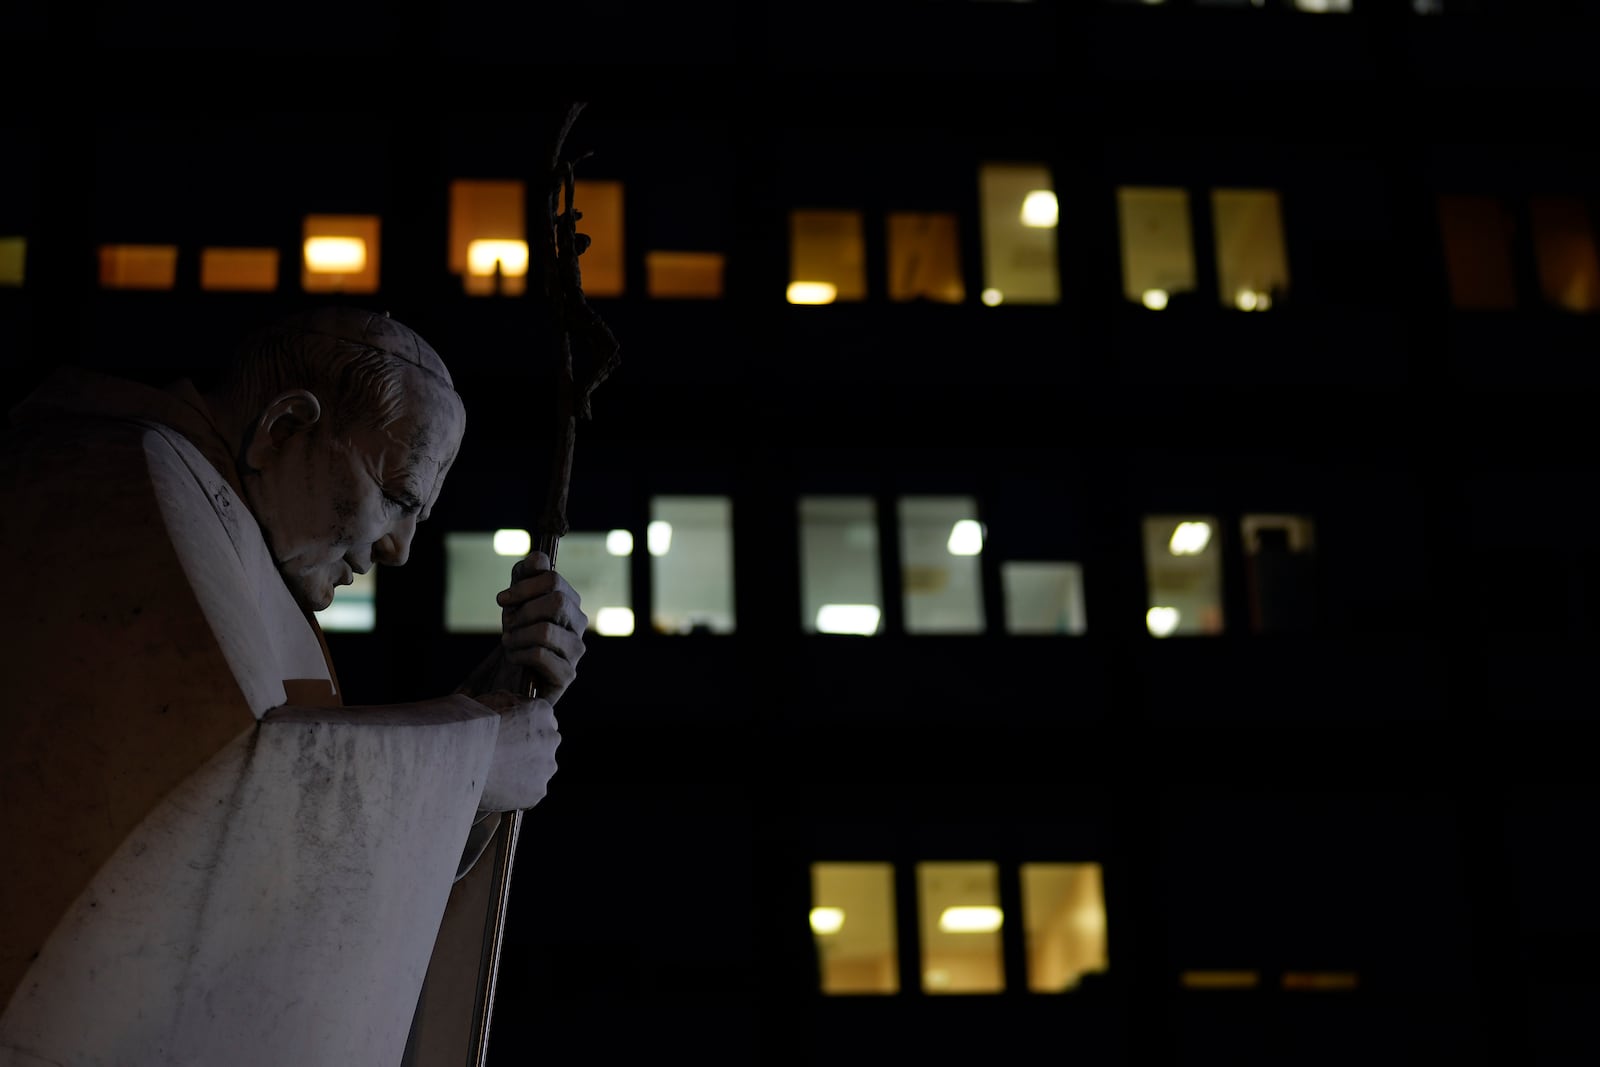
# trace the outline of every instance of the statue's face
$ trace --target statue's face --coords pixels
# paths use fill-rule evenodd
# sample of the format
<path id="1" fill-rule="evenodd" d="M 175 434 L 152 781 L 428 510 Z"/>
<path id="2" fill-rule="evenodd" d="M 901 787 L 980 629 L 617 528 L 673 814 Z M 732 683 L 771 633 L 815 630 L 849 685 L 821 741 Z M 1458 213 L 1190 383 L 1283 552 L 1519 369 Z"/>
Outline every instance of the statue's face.
<path id="1" fill-rule="evenodd" d="M 428 518 L 461 441 L 465 418 L 457 401 L 440 390 L 420 387 L 413 393 L 408 414 L 383 430 L 359 430 L 342 437 L 334 432 L 326 415 L 282 437 L 271 461 L 258 463 L 259 477 L 247 486 L 247 494 L 281 574 L 297 601 L 309 611 L 320 611 L 331 603 L 335 589 L 377 564 L 405 564 L 417 524 Z"/>

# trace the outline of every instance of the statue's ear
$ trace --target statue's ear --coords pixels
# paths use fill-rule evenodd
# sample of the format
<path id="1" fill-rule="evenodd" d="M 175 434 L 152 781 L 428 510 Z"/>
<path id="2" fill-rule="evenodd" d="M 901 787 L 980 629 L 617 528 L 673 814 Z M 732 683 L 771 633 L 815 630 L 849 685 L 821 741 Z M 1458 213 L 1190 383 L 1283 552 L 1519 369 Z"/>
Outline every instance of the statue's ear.
<path id="1" fill-rule="evenodd" d="M 286 442 L 295 434 L 310 428 L 320 420 L 321 406 L 315 395 L 302 388 L 281 393 L 262 411 L 246 448 L 245 460 L 250 468 L 260 470 L 269 465 Z"/>

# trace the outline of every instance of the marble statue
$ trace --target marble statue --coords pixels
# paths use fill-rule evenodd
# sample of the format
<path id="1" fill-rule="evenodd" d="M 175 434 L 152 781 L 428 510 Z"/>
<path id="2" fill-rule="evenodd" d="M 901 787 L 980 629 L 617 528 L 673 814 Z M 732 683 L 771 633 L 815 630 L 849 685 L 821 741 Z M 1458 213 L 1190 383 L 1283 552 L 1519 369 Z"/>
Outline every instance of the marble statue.
<path id="1" fill-rule="evenodd" d="M 0 892 L 0 1065 L 389 1065 L 426 1060 L 406 1050 L 421 992 L 448 948 L 440 924 L 463 890 L 494 813 L 530 808 L 545 796 L 561 735 L 552 708 L 575 678 L 587 624 L 578 595 L 538 552 L 517 563 L 502 593 L 503 639 L 459 692 L 400 705 L 347 707 L 314 614 L 356 573 L 406 563 L 413 534 L 436 503 L 464 433 L 465 413 L 441 357 L 416 333 L 384 314 L 341 306 L 298 315 L 250 339 L 216 384 L 182 381 L 163 390 L 82 371 L 60 371 L 14 410 L 0 457 L 0 537 L 9 625 L 0 653 L 0 813 L 5 863 Z M 537 678 L 538 698 L 519 695 L 524 670 Z"/>

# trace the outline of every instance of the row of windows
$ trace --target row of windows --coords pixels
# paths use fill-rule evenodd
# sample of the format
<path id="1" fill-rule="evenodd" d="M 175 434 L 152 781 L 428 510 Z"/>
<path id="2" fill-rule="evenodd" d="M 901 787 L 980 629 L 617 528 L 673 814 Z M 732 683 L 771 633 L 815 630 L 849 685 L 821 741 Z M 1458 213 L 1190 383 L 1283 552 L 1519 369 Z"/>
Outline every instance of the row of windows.
<path id="1" fill-rule="evenodd" d="M 1123 298 L 1153 312 L 1206 299 L 1239 311 L 1262 312 L 1283 305 L 1290 293 L 1290 269 L 1280 193 L 1270 188 L 1212 188 L 1199 195 L 1184 187 L 1121 186 L 1115 190 Z M 1451 301 L 1459 309 L 1504 310 L 1529 301 L 1577 313 L 1600 311 L 1600 262 L 1588 202 L 1578 195 L 1534 196 L 1516 203 L 1494 196 L 1447 194 L 1437 197 L 1437 221 Z M 844 209 L 795 209 L 789 215 L 789 303 L 808 304 L 861 301 L 879 292 L 893 302 L 969 302 L 958 213 L 888 211 L 882 220 L 885 273 L 881 286 L 868 276 L 868 238 L 864 212 Z M 1057 239 L 1059 208 L 1050 169 L 1040 164 L 993 163 L 980 166 L 978 189 L 983 288 L 976 296 L 984 305 L 1053 304 L 1060 300 Z M 458 180 L 451 186 L 446 264 L 470 296 L 525 294 L 528 268 L 523 182 Z M 373 215 L 307 215 L 304 219 L 298 283 L 305 292 L 363 294 L 379 291 L 380 217 Z M 622 296 L 626 287 L 623 182 L 578 181 L 573 194 L 592 242 L 582 261 L 585 292 L 597 298 Z M 727 257 L 718 251 L 652 249 L 642 257 L 647 295 L 660 299 L 718 299 L 723 293 Z M 195 284 L 207 291 L 277 292 L 284 282 L 277 248 L 201 247 Z M 175 245 L 105 244 L 99 247 L 99 285 L 113 289 L 172 290 L 178 283 L 181 250 Z M 24 283 L 26 239 L 0 236 L 0 286 Z M 1538 295 L 1519 292 L 1517 262 L 1526 247 L 1536 263 Z M 1208 297 L 1199 292 L 1201 256 L 1209 256 L 1216 291 Z M 1200 248 L 1196 236 L 1201 209 L 1211 248 Z"/>
<path id="2" fill-rule="evenodd" d="M 979 634 L 987 630 L 981 557 L 987 533 L 971 496 L 900 496 L 896 513 L 904 631 L 909 634 Z M 651 628 L 664 634 L 735 632 L 731 501 L 723 496 L 655 496 L 644 540 L 650 558 Z M 871 496 L 805 496 L 798 501 L 802 633 L 873 635 L 886 632 L 877 504 Z M 1144 518 L 1142 532 L 1147 594 L 1146 628 L 1154 636 L 1221 634 L 1225 627 L 1220 522 L 1215 515 L 1158 515 Z M 1252 633 L 1305 631 L 1314 625 L 1314 522 L 1302 515 L 1247 514 L 1237 524 L 1244 562 Z M 446 533 L 445 631 L 499 633 L 502 618 L 494 597 L 507 584 L 511 560 L 526 555 L 532 542 L 524 530 Z M 583 598 L 593 633 L 625 637 L 635 631 L 631 577 L 636 532 L 617 528 L 607 532 L 571 532 L 561 540 L 557 566 Z M 1006 634 L 1083 635 L 1088 627 L 1081 564 L 1066 560 L 1006 560 L 998 564 Z M 371 631 L 376 619 L 374 571 L 339 591 L 320 618 L 324 628 L 336 631 Z"/>

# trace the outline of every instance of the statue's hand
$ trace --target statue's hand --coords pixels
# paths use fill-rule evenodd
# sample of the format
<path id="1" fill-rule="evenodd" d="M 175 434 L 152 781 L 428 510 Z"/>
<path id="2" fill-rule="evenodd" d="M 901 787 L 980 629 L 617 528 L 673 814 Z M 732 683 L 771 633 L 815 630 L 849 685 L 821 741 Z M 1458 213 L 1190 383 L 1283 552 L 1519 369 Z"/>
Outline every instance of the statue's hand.
<path id="1" fill-rule="evenodd" d="M 586 649 L 583 639 L 589 618 L 581 611 L 579 596 L 561 575 L 550 568 L 549 556 L 537 551 L 513 565 L 511 585 L 496 596 L 502 608 L 502 668 L 497 674 L 495 687 L 519 692 L 519 674 L 524 669 L 533 673 L 539 697 L 555 705 L 575 678 L 577 665 Z"/>
<path id="2" fill-rule="evenodd" d="M 511 692 L 499 691 L 483 694 L 475 699 L 499 712 L 499 731 L 494 755 L 479 805 L 479 810 L 506 811 L 531 808 L 545 797 L 550 780 L 557 770 L 555 755 L 561 739 L 551 703 L 543 699 L 525 700 Z"/>

